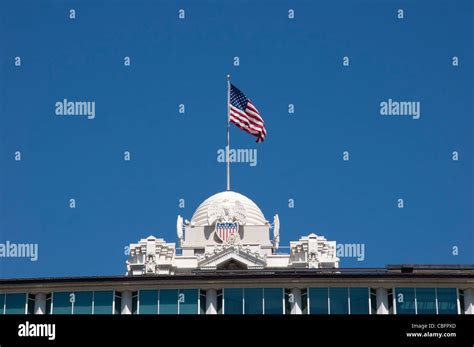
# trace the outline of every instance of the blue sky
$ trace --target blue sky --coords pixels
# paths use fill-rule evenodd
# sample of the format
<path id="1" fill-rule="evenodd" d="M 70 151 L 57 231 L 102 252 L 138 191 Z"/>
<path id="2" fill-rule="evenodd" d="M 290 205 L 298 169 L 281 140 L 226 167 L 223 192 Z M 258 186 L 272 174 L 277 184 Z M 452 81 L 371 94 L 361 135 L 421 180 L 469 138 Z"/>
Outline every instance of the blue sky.
<path id="1" fill-rule="evenodd" d="M 226 74 L 231 73 L 233 83 L 250 97 L 266 121 L 267 141 L 257 145 L 254 138 L 233 126 L 230 134 L 232 148 L 258 148 L 258 165 L 232 164 L 232 189 L 252 198 L 270 221 L 277 212 L 281 220 L 281 246 L 312 232 L 342 243 L 365 243 L 365 260 L 342 259 L 341 267 L 376 267 L 399 263 L 444 264 L 474 263 L 473 226 L 473 1 L 419 1 L 262 1 L 182 1 L 178 4 L 161 1 L 2 1 L 0 9 L 0 242 L 39 243 L 39 260 L 0 258 L 0 277 L 26 277 L 124 274 L 125 266 L 124 246 L 151 234 L 176 242 L 176 215 L 190 219 L 194 210 L 206 197 L 225 189 L 225 164 L 217 163 L 217 150 L 226 146 Z M 64 98 L 74 101 L 96 101 L 96 119 L 56 116 L 54 104 Z M 389 100 L 421 102 L 421 118 L 416 120 L 408 116 L 380 116 L 380 102 Z M 177 19 L 180 7 L 186 10 L 186 20 Z M 123 161 L 123 151 L 131 151 L 131 162 Z M 342 151 L 350 151 L 350 161 L 342 161 Z M 70 8 L 76 9 L 76 20 L 68 19 Z M 295 20 L 288 20 L 289 8 L 295 9 Z M 350 58 L 350 67 L 341 65 L 344 55 Z M 185 104 L 186 114 L 178 114 L 178 104 Z M 14 151 L 21 151 L 22 161 L 14 161 Z M 459 56 L 459 67 L 452 66 L 452 56 Z M 69 198 L 76 199 L 76 209 L 69 209 Z M 398 8 L 404 9 L 404 20 L 397 19 Z M 132 59 L 129 68 L 123 65 L 125 55 Z M 452 161 L 452 151 L 459 151 L 459 161 Z M 289 103 L 296 105 L 294 114 L 287 113 Z M 397 208 L 398 198 L 404 198 L 404 209 Z M 21 57 L 21 68 L 13 65 L 16 56 Z M 233 66 L 233 57 L 240 57 L 240 67 Z M 452 255 L 452 246 L 460 247 L 458 256 Z M 185 199 L 185 209 L 178 208 L 180 198 Z M 295 208 L 288 208 L 288 199 L 294 199 Z"/>

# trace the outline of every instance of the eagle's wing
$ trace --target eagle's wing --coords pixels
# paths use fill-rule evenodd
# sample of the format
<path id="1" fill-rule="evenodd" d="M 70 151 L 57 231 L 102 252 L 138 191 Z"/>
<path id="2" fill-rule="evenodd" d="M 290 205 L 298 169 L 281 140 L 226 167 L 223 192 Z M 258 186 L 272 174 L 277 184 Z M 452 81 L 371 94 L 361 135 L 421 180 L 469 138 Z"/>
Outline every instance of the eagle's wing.
<path id="1" fill-rule="evenodd" d="M 232 215 L 239 224 L 240 225 L 244 225 L 246 222 L 246 212 L 245 208 L 241 202 L 236 200 L 232 208 Z"/>
<path id="2" fill-rule="evenodd" d="M 224 211 L 218 204 L 214 202 L 208 208 L 207 212 L 209 225 L 212 225 L 218 220 L 225 216 L 225 212 Z"/>

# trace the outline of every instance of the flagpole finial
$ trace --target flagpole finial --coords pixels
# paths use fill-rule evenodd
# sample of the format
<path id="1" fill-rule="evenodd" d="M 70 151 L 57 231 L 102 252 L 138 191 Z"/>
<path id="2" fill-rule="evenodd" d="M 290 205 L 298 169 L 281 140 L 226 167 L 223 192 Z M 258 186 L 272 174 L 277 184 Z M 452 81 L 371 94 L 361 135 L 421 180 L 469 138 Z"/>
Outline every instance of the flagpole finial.
<path id="1" fill-rule="evenodd" d="M 226 76 L 228 81 L 230 81 L 231 76 L 230 75 L 229 73 L 227 76 Z"/>

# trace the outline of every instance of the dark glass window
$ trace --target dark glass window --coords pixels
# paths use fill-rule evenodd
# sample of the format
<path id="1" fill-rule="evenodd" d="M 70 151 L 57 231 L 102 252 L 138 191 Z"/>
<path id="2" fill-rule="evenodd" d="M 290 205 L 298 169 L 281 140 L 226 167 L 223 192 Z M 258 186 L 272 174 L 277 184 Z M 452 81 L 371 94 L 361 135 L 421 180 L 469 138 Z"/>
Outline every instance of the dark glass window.
<path id="1" fill-rule="evenodd" d="M 307 288 L 303 288 L 305 289 L 301 289 L 301 308 L 302 314 L 308 314 L 308 292 Z"/>
<path id="2" fill-rule="evenodd" d="M 71 314 L 72 312 L 72 307 L 74 300 L 75 302 L 75 297 L 74 293 L 68 292 L 55 292 L 52 299 L 53 303 L 52 305 L 53 307 L 53 314 Z"/>
<path id="3" fill-rule="evenodd" d="M 329 314 L 328 307 L 328 288 L 309 288 L 309 314 Z"/>
<path id="4" fill-rule="evenodd" d="M 436 292 L 435 288 L 416 288 L 416 296 L 417 310 L 417 314 L 436 314 Z"/>
<path id="5" fill-rule="evenodd" d="M 206 307 L 207 303 L 206 298 L 206 291 L 204 290 L 200 290 L 200 302 L 199 300 L 200 307 L 200 314 L 206 314 Z"/>
<path id="6" fill-rule="evenodd" d="M 115 292 L 114 297 L 115 302 L 114 303 L 114 314 L 121 314 L 122 298 L 122 293 L 120 292 Z"/>
<path id="7" fill-rule="evenodd" d="M 285 314 L 291 314 L 291 311 L 292 301 L 296 300 L 292 294 L 290 289 L 284 289 L 284 293 L 285 309 Z"/>
<path id="8" fill-rule="evenodd" d="M 156 290 L 140 290 L 139 293 L 139 314 L 157 314 L 158 312 L 158 291 Z"/>
<path id="9" fill-rule="evenodd" d="M 218 290 L 217 293 L 217 306 L 216 308 L 217 314 L 222 314 L 223 302 L 223 292 L 222 290 Z"/>
<path id="10" fill-rule="evenodd" d="M 349 288 L 350 302 L 350 314 L 369 314 L 369 292 L 368 288 Z"/>
<path id="11" fill-rule="evenodd" d="M 348 299 L 348 288 L 329 288 L 330 302 L 330 314 L 349 314 Z"/>
<path id="12" fill-rule="evenodd" d="M 45 314 L 51 314 L 52 295 L 53 294 L 49 293 L 46 296 L 46 310 Z"/>
<path id="13" fill-rule="evenodd" d="M 5 294 L 0 294 L 0 314 L 4 314 L 5 298 Z"/>
<path id="14" fill-rule="evenodd" d="M 243 314 L 243 288 L 225 288 L 224 291 L 224 314 Z"/>
<path id="15" fill-rule="evenodd" d="M 179 291 L 178 301 L 179 303 L 179 314 L 198 314 L 198 295 L 199 293 L 197 289 L 183 289 Z"/>
<path id="16" fill-rule="evenodd" d="M 26 311 L 27 295 L 26 293 L 16 293 L 12 294 L 6 294 L 5 301 L 5 314 L 25 314 Z"/>
<path id="17" fill-rule="evenodd" d="M 93 297 L 93 293 L 92 291 L 88 292 L 76 292 L 74 293 L 75 297 L 75 300 L 73 308 L 73 313 L 76 314 L 92 314 Z"/>
<path id="18" fill-rule="evenodd" d="M 396 314 L 415 314 L 415 292 L 414 288 L 396 288 L 395 292 L 396 310 Z"/>
<path id="19" fill-rule="evenodd" d="M 133 292 L 132 293 L 132 314 L 137 314 L 138 312 L 138 293 L 139 292 L 135 291 Z"/>
<path id="20" fill-rule="evenodd" d="M 245 306 L 244 311 L 245 309 L 245 314 L 263 314 L 263 289 L 261 288 L 245 288 L 244 290 Z"/>
<path id="21" fill-rule="evenodd" d="M 459 290 L 458 292 L 460 305 L 460 312 L 461 314 L 465 314 L 465 308 L 464 310 L 465 305 L 464 298 L 464 292 L 463 290 Z"/>
<path id="22" fill-rule="evenodd" d="M 113 314 L 114 295 L 114 291 L 98 291 L 94 292 L 94 314 Z"/>
<path id="23" fill-rule="evenodd" d="M 438 288 L 437 290 L 438 310 L 438 314 L 458 314 L 457 301 L 457 290 L 454 288 Z"/>
<path id="24" fill-rule="evenodd" d="M 264 314 L 283 314 L 283 288 L 264 288 Z"/>
<path id="25" fill-rule="evenodd" d="M 167 289 L 163 290 L 160 290 L 160 306 L 159 313 L 162 314 L 178 314 L 178 290 L 174 289 Z"/>
<path id="26" fill-rule="evenodd" d="M 370 298 L 371 310 L 371 314 L 377 314 L 377 304 L 376 293 L 376 289 L 372 288 L 370 290 Z"/>
<path id="27" fill-rule="evenodd" d="M 34 314 L 35 302 L 35 295 L 31 294 L 28 294 L 27 311 L 28 314 Z"/>
<path id="28" fill-rule="evenodd" d="M 393 289 L 391 288 L 389 289 L 388 290 L 388 306 L 389 314 L 394 314 L 393 297 Z"/>

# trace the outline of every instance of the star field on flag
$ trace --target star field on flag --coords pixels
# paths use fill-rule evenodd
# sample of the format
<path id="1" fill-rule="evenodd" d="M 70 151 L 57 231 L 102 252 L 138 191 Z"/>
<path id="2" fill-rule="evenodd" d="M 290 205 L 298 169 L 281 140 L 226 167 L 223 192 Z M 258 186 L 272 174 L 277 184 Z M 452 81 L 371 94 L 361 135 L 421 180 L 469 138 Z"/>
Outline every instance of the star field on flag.
<path id="1" fill-rule="evenodd" d="M 229 121 L 231 122 L 241 129 L 254 136 L 257 137 L 257 143 L 265 141 L 266 131 L 263 120 L 258 111 L 250 99 L 247 98 L 246 95 L 233 85 L 231 83 L 230 98 L 230 104 Z"/>

